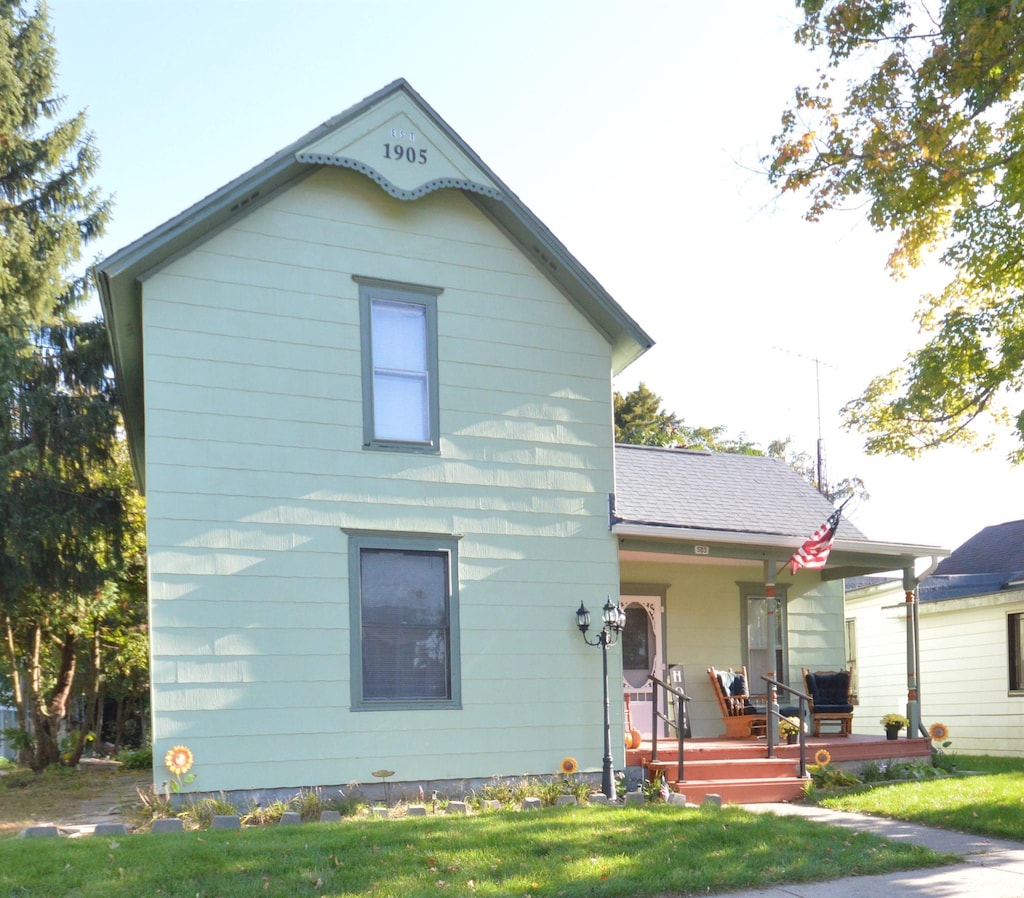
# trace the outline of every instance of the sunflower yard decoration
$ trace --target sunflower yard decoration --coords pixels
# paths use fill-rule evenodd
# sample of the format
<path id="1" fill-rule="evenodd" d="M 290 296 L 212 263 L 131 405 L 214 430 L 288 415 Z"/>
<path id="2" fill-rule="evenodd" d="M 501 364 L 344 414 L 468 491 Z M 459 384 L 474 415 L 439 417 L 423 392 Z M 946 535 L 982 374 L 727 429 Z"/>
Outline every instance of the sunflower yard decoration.
<path id="1" fill-rule="evenodd" d="M 948 727 L 942 723 L 933 723 L 929 729 L 929 735 L 931 740 L 937 742 L 942 742 L 948 738 L 949 734 Z"/>
<path id="2" fill-rule="evenodd" d="M 578 765 L 576 759 L 572 757 L 567 757 L 562 760 L 559 768 L 560 772 L 566 776 L 570 776 L 576 773 L 578 769 Z"/>
<path id="3" fill-rule="evenodd" d="M 194 762 L 193 754 L 188 747 L 181 745 L 176 745 L 165 754 L 164 763 L 172 777 L 168 785 L 170 790 L 176 794 L 180 793 L 184 787 L 191 784 L 196 778 L 196 774 L 190 772 Z"/>
<path id="4" fill-rule="evenodd" d="M 815 754 L 814 758 L 816 764 L 822 767 L 827 766 L 831 761 L 831 755 L 827 749 L 821 748 Z"/>

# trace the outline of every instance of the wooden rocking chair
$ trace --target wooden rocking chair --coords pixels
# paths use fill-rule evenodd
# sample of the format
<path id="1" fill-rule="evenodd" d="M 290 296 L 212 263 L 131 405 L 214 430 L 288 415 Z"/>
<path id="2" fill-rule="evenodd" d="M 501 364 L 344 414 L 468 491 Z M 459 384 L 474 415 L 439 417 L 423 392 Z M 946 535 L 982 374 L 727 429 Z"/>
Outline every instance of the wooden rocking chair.
<path id="1" fill-rule="evenodd" d="M 706 669 L 721 712 L 726 738 L 747 738 L 765 733 L 767 717 L 767 695 L 750 695 L 746 668 L 721 670 L 714 667 Z"/>

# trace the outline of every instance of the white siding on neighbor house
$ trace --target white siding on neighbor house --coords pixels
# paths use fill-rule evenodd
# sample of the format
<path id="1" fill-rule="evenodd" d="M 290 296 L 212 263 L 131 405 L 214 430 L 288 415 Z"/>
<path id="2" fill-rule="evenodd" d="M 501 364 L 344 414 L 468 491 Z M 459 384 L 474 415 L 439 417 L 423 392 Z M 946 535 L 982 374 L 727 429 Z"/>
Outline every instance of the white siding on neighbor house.
<path id="1" fill-rule="evenodd" d="M 626 561 L 621 566 L 621 581 L 630 585 L 630 592 L 642 592 L 641 586 L 648 583 L 655 594 L 666 588 L 665 617 L 666 665 L 683 665 L 687 695 L 691 696 L 689 711 L 693 737 L 713 737 L 723 733 L 720 711 L 706 672 L 708 667 L 737 668 L 745 665 L 741 585 L 760 581 L 763 565 L 731 563 L 724 558 L 720 564 L 637 561 Z M 801 689 L 801 666 L 817 669 L 839 669 L 844 663 L 843 598 L 841 584 L 823 582 L 815 573 L 800 573 L 788 583 L 788 647 L 789 685 Z M 759 693 L 762 684 L 749 684 L 750 691 Z M 785 695 L 780 695 L 780 705 L 789 703 Z"/>
<path id="2" fill-rule="evenodd" d="M 193 749 L 197 788 L 208 791 L 371 781 L 374 769 L 389 768 L 403 781 L 552 772 L 566 755 L 575 755 L 584 769 L 600 769 L 600 652 L 582 644 L 573 615 L 581 600 L 596 609 L 617 590 L 616 544 L 608 529 L 608 495 L 612 489 L 610 345 L 507 239 L 458 191 L 438 191 L 414 202 L 395 201 L 360 174 L 333 168 L 313 175 L 144 281 L 146 438 L 156 757 L 178 742 Z M 348 539 L 341 528 L 459 535 L 462 710 L 350 711 Z M 358 288 L 351 275 L 437 286 L 441 455 L 364 450 Z"/>
<path id="3" fill-rule="evenodd" d="M 880 736 L 883 732 L 880 721 L 885 713 L 907 713 L 907 654 L 906 613 L 901 606 L 905 597 L 900 581 L 893 581 L 889 586 L 864 589 L 846 598 L 846 617 L 856 621 L 857 669 L 856 677 L 858 702 L 853 721 L 852 732 Z"/>
<path id="4" fill-rule="evenodd" d="M 963 753 L 1024 756 L 1024 695 L 1009 693 L 1007 614 L 1024 611 L 1024 589 L 1001 594 L 922 604 L 920 614 L 922 653 L 922 707 L 926 725 L 938 721 L 949 726 L 953 750 Z"/>
<path id="5" fill-rule="evenodd" d="M 922 724 L 944 723 L 950 730 L 951 750 L 960 753 L 1024 756 L 1024 695 L 1009 694 L 1007 614 L 1024 612 L 1024 590 L 1013 590 L 998 594 L 921 603 L 920 608 L 920 695 Z M 860 590 L 848 600 L 848 615 L 857 617 L 862 706 L 871 710 L 867 732 L 880 732 L 880 716 L 890 711 L 906 712 L 906 615 L 898 608 L 882 609 L 902 602 L 904 593 L 897 583 L 884 589 Z"/>

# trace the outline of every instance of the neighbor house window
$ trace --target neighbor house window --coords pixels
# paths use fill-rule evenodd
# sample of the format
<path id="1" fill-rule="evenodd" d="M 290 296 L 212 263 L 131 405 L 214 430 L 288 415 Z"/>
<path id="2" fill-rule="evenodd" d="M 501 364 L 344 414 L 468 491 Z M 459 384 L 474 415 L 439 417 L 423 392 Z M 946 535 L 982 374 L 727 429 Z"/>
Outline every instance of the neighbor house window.
<path id="1" fill-rule="evenodd" d="M 1024 613 L 1012 613 L 1007 616 L 1008 624 L 1009 683 L 1009 691 L 1014 692 L 1024 692 Z"/>
<path id="2" fill-rule="evenodd" d="M 367 447 L 436 452 L 438 446 L 437 305 L 438 289 L 386 283 L 357 277 L 360 292 L 362 369 L 363 373 L 364 441 Z"/>
<path id="3" fill-rule="evenodd" d="M 846 665 L 850 673 L 850 700 L 852 704 L 858 704 L 858 678 L 857 655 L 856 618 L 845 619 L 846 645 Z"/>
<path id="4" fill-rule="evenodd" d="M 352 707 L 358 709 L 459 707 L 460 698 L 456 539 L 448 537 L 399 536 L 353 532 L 350 536 L 352 651 Z"/>

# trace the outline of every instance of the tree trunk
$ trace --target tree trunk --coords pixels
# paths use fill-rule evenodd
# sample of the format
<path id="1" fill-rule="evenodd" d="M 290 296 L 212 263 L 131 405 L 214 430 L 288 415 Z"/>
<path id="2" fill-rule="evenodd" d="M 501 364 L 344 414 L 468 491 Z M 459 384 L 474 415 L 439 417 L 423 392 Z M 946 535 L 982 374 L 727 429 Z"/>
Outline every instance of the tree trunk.
<path id="1" fill-rule="evenodd" d="M 88 742 L 91 733 L 98 738 L 96 731 L 97 707 L 100 680 L 101 650 L 100 632 L 98 625 L 94 621 L 89 661 L 89 672 L 84 703 L 86 711 L 77 739 L 72 747 L 69 755 L 61 758 L 61 763 L 69 767 L 77 766 Z"/>
<path id="2" fill-rule="evenodd" d="M 76 638 L 74 632 L 68 631 L 61 646 L 60 665 L 54 689 L 48 702 L 41 693 L 42 670 L 41 665 L 41 628 L 37 627 L 34 634 L 32 678 L 35 692 L 34 698 L 33 719 L 35 738 L 35 750 L 31 765 L 32 769 L 38 772 L 60 761 L 60 750 L 59 733 L 60 725 L 67 712 L 67 704 L 74 678 Z"/>
<path id="3" fill-rule="evenodd" d="M 31 735 L 26 698 L 23 687 L 12 623 L 9 616 L 5 616 L 5 643 L 8 660 L 13 699 L 15 707 L 17 724 L 22 736 L 17 747 L 17 759 L 19 763 L 28 763 L 28 746 Z"/>

